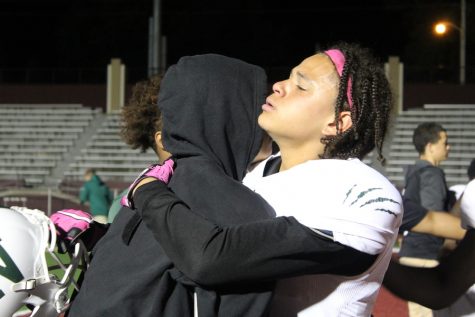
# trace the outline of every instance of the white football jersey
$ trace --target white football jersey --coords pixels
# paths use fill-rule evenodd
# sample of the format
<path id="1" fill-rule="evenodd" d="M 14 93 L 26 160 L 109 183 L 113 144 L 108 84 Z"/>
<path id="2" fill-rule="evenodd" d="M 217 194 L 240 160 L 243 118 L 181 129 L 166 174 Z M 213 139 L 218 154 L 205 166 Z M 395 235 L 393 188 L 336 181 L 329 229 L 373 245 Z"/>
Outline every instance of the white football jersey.
<path id="1" fill-rule="evenodd" d="M 293 216 L 302 224 L 312 229 L 332 231 L 334 241 L 372 255 L 380 254 L 370 269 L 359 276 L 349 277 L 325 274 L 307 276 L 279 281 L 275 296 L 273 311 L 288 316 L 316 316 L 370 316 L 375 301 L 391 256 L 392 250 L 402 218 L 402 199 L 397 189 L 381 174 L 357 159 L 342 160 L 330 159 L 308 161 L 285 171 L 262 177 L 266 160 L 259 165 L 244 178 L 244 184 L 262 196 L 275 209 L 277 216 Z M 294 307 L 292 312 L 286 311 L 289 307 Z"/>

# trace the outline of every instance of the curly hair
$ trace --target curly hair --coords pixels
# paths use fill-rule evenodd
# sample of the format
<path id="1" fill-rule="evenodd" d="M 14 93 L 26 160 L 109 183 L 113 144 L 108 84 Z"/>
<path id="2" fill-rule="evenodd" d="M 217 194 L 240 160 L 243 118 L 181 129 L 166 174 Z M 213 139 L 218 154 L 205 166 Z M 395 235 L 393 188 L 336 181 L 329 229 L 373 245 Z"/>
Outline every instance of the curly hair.
<path id="1" fill-rule="evenodd" d="M 347 159 L 353 157 L 361 159 L 376 147 L 379 160 L 384 164 L 384 158 L 382 152 L 383 143 L 389 122 L 389 116 L 392 105 L 392 96 L 389 84 L 382 66 L 368 50 L 356 44 L 340 43 L 331 48 L 340 50 L 346 58 L 339 86 L 335 109 L 336 119 L 342 111 L 350 111 L 353 124 L 351 128 L 343 132 L 338 132 L 336 136 L 328 136 L 321 139 L 325 146 L 322 158 L 330 158 Z M 350 110 L 347 98 L 348 81 L 349 77 L 353 81 L 350 93 L 353 105 Z M 337 132 L 339 130 L 337 119 Z"/>
<path id="2" fill-rule="evenodd" d="M 162 129 L 162 122 L 161 113 L 158 107 L 158 94 L 162 77 L 161 75 L 155 75 L 147 80 L 136 83 L 132 91 L 132 95 L 128 102 L 124 107 L 121 114 L 122 125 L 120 134 L 125 143 L 129 145 L 133 149 L 140 148 L 143 153 L 149 148 L 151 148 L 157 153 L 154 134 Z"/>

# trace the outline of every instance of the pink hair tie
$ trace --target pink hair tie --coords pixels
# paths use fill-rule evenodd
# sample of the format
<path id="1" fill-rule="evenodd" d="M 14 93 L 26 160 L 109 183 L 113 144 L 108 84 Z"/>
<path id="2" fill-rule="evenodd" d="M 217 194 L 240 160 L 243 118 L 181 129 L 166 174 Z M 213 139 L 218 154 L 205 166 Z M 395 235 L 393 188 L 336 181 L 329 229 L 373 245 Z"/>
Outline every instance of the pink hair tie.
<path id="1" fill-rule="evenodd" d="M 342 52 L 338 49 L 329 49 L 331 50 L 326 50 L 324 53 L 330 58 L 336 69 L 341 79 L 345 62 L 345 58 Z M 350 109 L 351 110 L 353 110 L 353 102 L 351 97 L 352 87 L 352 81 L 351 77 L 348 78 L 347 93 L 347 98 Z"/>

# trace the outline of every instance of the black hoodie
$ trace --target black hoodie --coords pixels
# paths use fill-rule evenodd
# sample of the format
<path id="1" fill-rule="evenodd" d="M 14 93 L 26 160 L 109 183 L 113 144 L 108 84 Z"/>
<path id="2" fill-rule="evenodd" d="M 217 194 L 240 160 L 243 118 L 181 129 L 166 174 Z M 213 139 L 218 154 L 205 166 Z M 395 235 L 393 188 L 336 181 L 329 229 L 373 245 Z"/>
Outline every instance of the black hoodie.
<path id="1" fill-rule="evenodd" d="M 159 103 L 163 116 L 163 139 L 165 148 L 176 156 L 178 165 L 169 186 L 192 208 L 219 225 L 236 224 L 273 217 L 272 208 L 259 196 L 240 184 L 250 160 L 258 153 L 262 134 L 256 123 L 266 94 L 266 76 L 262 69 L 235 59 L 211 54 L 183 58 L 168 70 L 160 87 Z M 69 316 L 193 316 L 193 291 L 197 292 L 199 316 L 265 316 L 271 296 L 272 284 L 225 286 L 216 291 L 206 290 L 198 287 L 175 268 L 153 236 L 142 222 L 138 226 L 127 245 L 122 239 L 123 232 L 133 217 L 133 212 L 123 207 L 108 232 L 97 245 L 91 265 L 85 276 L 81 289 L 72 306 Z"/>

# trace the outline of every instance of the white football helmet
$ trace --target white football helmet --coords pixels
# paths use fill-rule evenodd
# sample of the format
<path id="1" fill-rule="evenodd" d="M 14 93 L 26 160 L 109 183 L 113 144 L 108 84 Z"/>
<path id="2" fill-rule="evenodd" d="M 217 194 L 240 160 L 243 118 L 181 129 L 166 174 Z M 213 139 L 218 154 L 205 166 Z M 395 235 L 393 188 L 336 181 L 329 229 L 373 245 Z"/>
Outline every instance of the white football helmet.
<path id="1" fill-rule="evenodd" d="M 41 317 L 57 316 L 62 312 L 66 311 L 69 305 L 68 287 L 72 284 L 78 290 L 74 277 L 75 273 L 78 269 L 84 269 L 88 264 L 87 252 L 81 241 L 77 242 L 69 255 L 69 260 L 65 265 L 54 252 L 57 236 L 55 227 L 51 220 L 41 211 L 28 209 L 24 207 L 12 207 L 8 208 L 0 208 L 0 317 L 10 317 L 24 305 L 26 305 L 33 310 L 30 316 Z M 48 252 L 56 264 L 52 267 L 48 268 L 45 256 Z M 61 278 L 49 272 L 49 269 L 60 269 L 65 272 Z"/>

